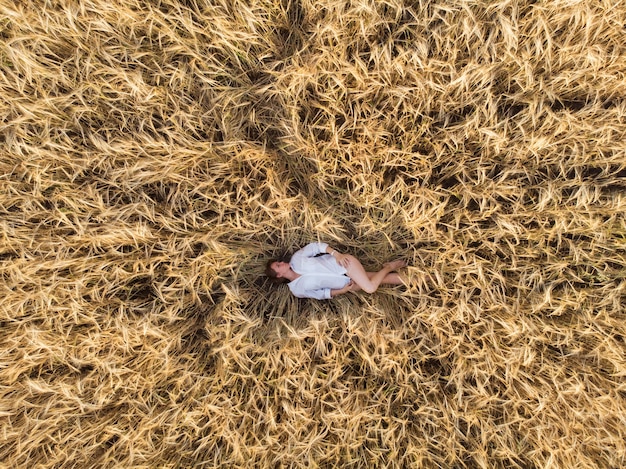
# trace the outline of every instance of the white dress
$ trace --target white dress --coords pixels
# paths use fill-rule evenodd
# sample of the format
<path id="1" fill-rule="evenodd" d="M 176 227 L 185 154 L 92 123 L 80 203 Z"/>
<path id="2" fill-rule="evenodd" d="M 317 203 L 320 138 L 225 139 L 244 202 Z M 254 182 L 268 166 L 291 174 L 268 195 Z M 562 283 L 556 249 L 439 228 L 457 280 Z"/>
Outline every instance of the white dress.
<path id="1" fill-rule="evenodd" d="M 331 299 L 331 289 L 340 289 L 346 286 L 350 282 L 350 278 L 346 276 L 346 269 L 337 263 L 334 257 L 329 255 L 324 255 L 317 257 L 313 257 L 324 252 L 329 244 L 318 242 L 320 243 L 310 243 L 298 251 L 291 257 L 290 264 L 292 270 L 301 276 L 287 284 L 294 296 L 301 298 Z"/>

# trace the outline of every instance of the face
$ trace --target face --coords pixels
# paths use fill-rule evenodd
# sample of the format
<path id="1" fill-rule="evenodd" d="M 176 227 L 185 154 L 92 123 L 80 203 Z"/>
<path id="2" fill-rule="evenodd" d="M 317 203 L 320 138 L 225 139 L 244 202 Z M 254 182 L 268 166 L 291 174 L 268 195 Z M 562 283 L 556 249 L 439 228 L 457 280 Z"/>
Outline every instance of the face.
<path id="1" fill-rule="evenodd" d="M 290 270 L 290 265 L 286 262 L 276 261 L 271 264 L 271 268 L 276 272 L 278 278 L 280 278 L 284 277 L 286 273 Z"/>

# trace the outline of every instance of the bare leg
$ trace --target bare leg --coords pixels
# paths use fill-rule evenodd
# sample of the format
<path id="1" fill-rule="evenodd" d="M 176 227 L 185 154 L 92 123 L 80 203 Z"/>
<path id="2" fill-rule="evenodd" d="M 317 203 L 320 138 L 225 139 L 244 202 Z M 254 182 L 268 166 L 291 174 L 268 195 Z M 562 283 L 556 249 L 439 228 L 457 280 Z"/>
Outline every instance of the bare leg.
<path id="1" fill-rule="evenodd" d="M 384 264 L 383 268 L 379 272 L 370 273 L 366 272 L 359 260 L 352 256 L 351 255 L 347 269 L 347 274 L 360 288 L 368 293 L 374 293 L 378 287 L 389 274 L 399 268 L 403 267 L 405 264 L 403 261 L 399 260 Z"/>
<path id="2" fill-rule="evenodd" d="M 389 273 L 391 274 L 386 275 L 384 279 L 382 280 L 381 284 L 401 285 L 405 285 L 401 278 L 399 274 L 395 273 Z M 370 272 L 368 272 L 369 276 Z"/>
<path id="3" fill-rule="evenodd" d="M 390 273 L 385 276 L 380 285 L 386 284 L 393 285 L 405 285 L 401 278 L 399 274 L 395 273 Z M 351 291 L 356 292 L 362 289 L 355 283 L 351 290 Z M 370 279 L 377 273 L 375 272 L 366 272 L 366 273 Z"/>

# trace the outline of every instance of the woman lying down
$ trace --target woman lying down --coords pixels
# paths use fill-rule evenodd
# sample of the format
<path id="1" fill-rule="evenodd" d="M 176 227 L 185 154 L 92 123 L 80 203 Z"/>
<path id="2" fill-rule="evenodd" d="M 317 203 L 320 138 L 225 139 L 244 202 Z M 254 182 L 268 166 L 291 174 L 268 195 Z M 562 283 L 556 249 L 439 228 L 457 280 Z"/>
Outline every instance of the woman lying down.
<path id="1" fill-rule="evenodd" d="M 362 290 L 368 293 L 374 293 L 381 284 L 399 285 L 404 283 L 396 271 L 407 264 L 402 260 L 396 260 L 383 264 L 383 268 L 376 272 L 367 272 L 357 258 L 351 255 L 339 253 L 324 242 L 311 243 L 294 253 L 288 262 L 272 259 L 267 262 L 266 275 L 276 283 L 282 283 L 289 282 L 288 286 L 294 296 L 301 298 L 328 299 L 352 291 L 358 291 Z"/>

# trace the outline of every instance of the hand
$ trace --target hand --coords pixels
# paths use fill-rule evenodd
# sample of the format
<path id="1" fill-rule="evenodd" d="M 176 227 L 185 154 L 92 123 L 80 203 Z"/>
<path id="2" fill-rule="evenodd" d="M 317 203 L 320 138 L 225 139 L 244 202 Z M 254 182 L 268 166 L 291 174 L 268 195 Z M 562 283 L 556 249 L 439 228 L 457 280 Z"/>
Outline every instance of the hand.
<path id="1" fill-rule="evenodd" d="M 349 292 L 351 291 L 358 291 L 359 287 L 351 280 L 350 281 L 347 285 L 340 289 L 335 289 L 331 290 L 331 297 L 335 297 Z M 356 290 L 355 289 L 356 286 Z"/>
<path id="2" fill-rule="evenodd" d="M 350 265 L 350 256 L 343 254 L 339 253 L 335 253 L 334 257 L 335 257 L 336 262 L 343 267 L 346 268 Z"/>
<path id="3" fill-rule="evenodd" d="M 358 290 L 358 285 L 351 280 L 350 281 L 345 287 L 344 287 L 340 290 L 342 294 L 353 291 L 356 291 Z"/>

